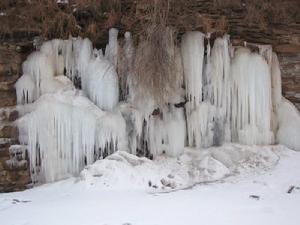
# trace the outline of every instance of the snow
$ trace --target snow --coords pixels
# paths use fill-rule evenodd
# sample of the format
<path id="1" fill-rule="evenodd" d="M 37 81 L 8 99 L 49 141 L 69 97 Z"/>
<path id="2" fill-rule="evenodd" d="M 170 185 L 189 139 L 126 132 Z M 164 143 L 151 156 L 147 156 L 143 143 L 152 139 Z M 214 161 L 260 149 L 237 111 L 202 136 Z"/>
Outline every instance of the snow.
<path id="1" fill-rule="evenodd" d="M 38 225 L 42 224 L 71 225 L 95 224 L 118 225 L 130 224 L 135 225 L 164 225 L 168 224 L 177 225 L 187 224 L 234 225 L 263 225 L 267 224 L 278 225 L 287 224 L 296 225 L 300 223 L 299 207 L 300 191 L 297 187 L 300 183 L 299 169 L 300 154 L 282 147 L 270 147 L 264 149 L 248 147 L 249 152 L 256 154 L 261 151 L 271 157 L 271 164 L 267 164 L 267 171 L 250 167 L 256 165 L 257 159 L 262 161 L 263 157 L 253 158 L 253 164 L 241 171 L 247 171 L 251 173 L 242 173 L 213 182 L 206 182 L 184 190 L 169 192 L 162 192 L 154 188 L 148 188 L 152 191 L 132 189 L 112 189 L 96 182 L 92 184 L 86 180 L 80 180 L 73 178 L 55 183 L 43 185 L 26 191 L 4 194 L 0 194 L 0 211 L 1 225 Z M 120 154 L 106 160 L 112 161 L 110 169 L 108 162 L 106 171 L 111 171 L 111 175 L 119 175 L 110 178 L 109 184 L 114 184 L 114 179 L 118 182 L 122 181 L 127 185 L 131 185 L 128 179 L 128 168 L 138 167 L 150 161 L 146 159 L 132 157 L 127 154 Z M 158 178 L 160 176 L 150 169 L 139 173 L 150 174 Z M 214 161 L 207 158 L 202 165 L 208 164 L 217 165 Z M 116 164 L 122 165 L 126 170 L 119 169 L 116 173 L 114 169 Z M 167 170 L 168 164 L 157 162 L 157 166 L 161 165 L 162 169 Z M 171 186 L 167 181 L 177 177 L 169 176 L 163 183 Z M 297 186 L 290 194 L 286 193 L 292 185 Z M 247 153 L 243 158 L 239 153 L 235 160 L 248 158 Z M 92 178 L 93 181 L 104 179 L 101 175 Z M 276 155 L 281 159 L 276 163 L 272 157 Z M 222 147 L 216 150 L 223 153 Z M 238 152 L 233 148 L 229 147 L 234 152 Z M 106 168 L 103 164 L 101 168 Z"/>
<path id="2" fill-rule="evenodd" d="M 278 155 L 282 150 L 282 146 L 262 146 L 252 147 L 235 144 L 228 144 L 221 147 L 213 147 L 206 149 L 198 150 L 186 148 L 179 157 L 170 157 L 166 155 L 162 155 L 152 160 L 145 158 L 141 158 L 122 151 L 118 151 L 102 160 L 99 160 L 93 164 L 88 166 L 82 171 L 80 176 L 87 184 L 91 184 L 99 188 L 107 188 L 116 190 L 121 189 L 131 189 L 144 190 L 152 192 L 161 192 L 178 190 L 188 188 L 200 183 L 217 181 L 228 176 L 232 176 L 238 174 L 246 174 L 254 171 L 267 170 L 274 167 L 277 163 L 279 159 Z"/>

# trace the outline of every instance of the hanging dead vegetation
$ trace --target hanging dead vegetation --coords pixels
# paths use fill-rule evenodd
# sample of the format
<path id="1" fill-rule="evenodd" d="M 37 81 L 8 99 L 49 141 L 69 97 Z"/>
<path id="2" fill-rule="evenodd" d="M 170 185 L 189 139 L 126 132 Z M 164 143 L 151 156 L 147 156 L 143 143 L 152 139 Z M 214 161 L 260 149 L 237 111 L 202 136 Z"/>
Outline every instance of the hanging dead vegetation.
<path id="1" fill-rule="evenodd" d="M 175 52 L 176 48 L 174 34 L 174 30 L 166 25 L 169 11 L 169 1 L 159 0 L 154 0 L 148 4 L 149 8 L 145 8 L 147 17 L 147 22 L 140 34 L 139 43 L 137 48 L 130 79 L 133 87 L 144 100 L 151 98 L 159 107 L 168 102 L 168 99 L 176 89 L 177 80 L 175 68 Z"/>

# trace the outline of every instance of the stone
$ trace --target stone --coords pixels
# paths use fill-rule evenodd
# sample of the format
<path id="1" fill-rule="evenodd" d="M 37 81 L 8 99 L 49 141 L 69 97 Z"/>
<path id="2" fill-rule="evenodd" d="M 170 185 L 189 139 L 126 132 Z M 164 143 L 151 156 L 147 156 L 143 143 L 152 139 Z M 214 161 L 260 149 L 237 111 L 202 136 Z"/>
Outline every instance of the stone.
<path id="1" fill-rule="evenodd" d="M 0 127 L 0 137 L 3 138 L 13 138 L 11 137 L 17 138 L 18 136 L 18 128 L 16 126 L 10 125 L 6 125 L 2 127 Z"/>
<path id="2" fill-rule="evenodd" d="M 3 91 L 0 90 L 1 101 L 0 102 L 0 108 L 2 107 L 15 106 L 17 102 L 16 95 L 16 94 L 15 90 Z"/>

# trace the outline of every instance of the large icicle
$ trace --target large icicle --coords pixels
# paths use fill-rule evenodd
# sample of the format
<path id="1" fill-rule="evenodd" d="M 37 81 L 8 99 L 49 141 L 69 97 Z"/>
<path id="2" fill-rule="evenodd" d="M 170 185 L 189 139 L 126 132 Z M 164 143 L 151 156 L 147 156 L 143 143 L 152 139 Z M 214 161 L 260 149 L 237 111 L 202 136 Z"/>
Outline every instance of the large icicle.
<path id="1" fill-rule="evenodd" d="M 249 49 L 239 48 L 235 53 L 233 60 L 231 69 L 232 77 L 231 93 L 232 97 L 232 109 L 231 118 L 233 137 L 233 141 L 245 144 L 272 144 L 274 138 L 271 129 L 272 97 L 270 68 L 262 56 L 255 53 L 251 53 Z"/>
<path id="2" fill-rule="evenodd" d="M 65 45 L 63 40 L 55 39 L 50 41 L 44 42 L 40 48 L 40 52 L 41 52 L 47 56 L 48 60 L 48 64 L 51 64 L 55 75 L 60 75 L 64 74 L 64 58 L 63 53 Z"/>
<path id="3" fill-rule="evenodd" d="M 230 109 L 231 105 L 230 92 L 230 66 L 229 43 L 229 36 L 225 34 L 223 38 L 217 38 L 214 43 L 211 53 L 211 57 L 208 53 L 207 57 L 211 63 L 210 73 L 207 75 L 210 75 L 208 93 L 208 101 L 213 105 L 215 109 L 214 122 L 214 138 L 213 145 L 219 145 L 226 141 L 230 141 Z"/>
<path id="4" fill-rule="evenodd" d="M 92 56 L 92 52 L 93 50 L 91 41 L 89 39 L 85 38 L 80 44 L 78 55 L 77 59 L 76 57 L 77 62 L 76 63 L 77 67 L 78 75 L 81 79 L 81 86 L 83 90 L 87 90 L 87 84 L 89 77 L 88 79 L 87 71 L 90 60 L 91 62 Z"/>
<path id="5" fill-rule="evenodd" d="M 106 45 L 105 54 L 105 58 L 111 62 L 115 67 L 117 67 L 118 55 L 118 39 L 117 41 L 118 35 L 118 30 L 114 28 L 111 28 L 109 31 L 109 42 L 107 46 Z"/>
<path id="6" fill-rule="evenodd" d="M 17 103 L 20 104 L 24 104 L 31 103 L 34 101 L 35 97 L 35 85 L 30 75 L 24 74 L 18 80 L 15 85 L 17 97 Z"/>
<path id="7" fill-rule="evenodd" d="M 189 32 L 184 35 L 182 39 L 181 49 L 183 62 L 184 74 L 184 79 L 186 91 L 186 95 L 188 99 L 189 103 L 189 109 L 193 109 L 193 108 L 198 106 L 202 101 L 202 72 L 203 68 L 204 50 L 204 34 L 194 31 L 196 32 Z M 187 111 L 190 112 L 190 110 Z"/>
<path id="8" fill-rule="evenodd" d="M 103 155 L 112 153 L 116 150 L 126 150 L 127 140 L 125 136 L 125 122 L 120 114 L 108 113 L 102 111 L 89 101 L 88 99 L 74 91 L 60 93 L 43 95 L 39 100 L 34 103 L 36 109 L 30 113 L 21 118 L 18 122 L 22 137 L 28 137 L 23 142 L 28 145 L 28 150 L 31 169 L 34 181 L 49 182 L 61 179 L 69 176 L 78 174 L 84 166 L 90 164 Z"/>
<path id="9" fill-rule="evenodd" d="M 197 109 L 202 101 L 202 76 L 204 53 L 204 35 L 200 32 L 188 32 L 183 36 L 181 46 L 182 59 L 183 63 L 184 75 L 184 80 L 186 92 L 187 101 L 186 106 L 187 128 L 188 136 L 188 142 L 190 146 L 197 144 L 199 139 L 201 139 L 201 134 L 196 132 L 199 129 L 193 129 L 195 122 L 197 122 L 192 114 L 196 113 L 192 111 Z M 195 146 L 200 147 L 199 144 Z"/>
<path id="10" fill-rule="evenodd" d="M 119 93 L 118 76 L 113 65 L 107 60 L 99 56 L 95 59 L 91 60 L 88 65 L 86 72 L 86 78 L 85 85 L 83 89 L 87 94 L 90 99 L 99 107 L 104 110 L 111 110 L 117 105 L 119 98 Z"/>
<path id="11" fill-rule="evenodd" d="M 272 98 L 273 106 L 276 110 L 277 109 L 282 100 L 281 81 L 281 75 L 279 61 L 276 53 L 273 52 L 272 57 L 271 71 L 272 79 Z"/>
<path id="12" fill-rule="evenodd" d="M 32 94 L 33 98 L 33 100 L 37 99 L 42 93 L 42 89 L 41 86 L 43 81 L 44 83 L 44 80 L 53 78 L 54 74 L 54 71 L 53 64 L 49 63 L 47 56 L 44 53 L 40 52 L 34 52 L 28 56 L 27 60 L 23 63 L 22 67 L 23 71 L 23 74 L 28 75 L 30 76 L 33 82 L 35 87 L 34 89 L 34 93 Z M 25 85 L 29 83 L 29 79 L 25 79 L 27 80 L 24 84 Z M 19 103 L 23 100 L 19 99 L 18 101 Z M 24 85 L 23 90 L 27 88 L 25 86 Z M 27 87 L 31 89 L 33 88 L 31 87 Z M 21 86 L 22 84 L 18 84 Z"/>
<path id="13" fill-rule="evenodd" d="M 119 77 L 120 95 L 120 100 L 126 100 L 128 96 L 128 77 L 130 77 L 130 73 L 132 73 L 134 54 L 134 47 L 132 38 L 130 32 L 126 32 L 124 35 L 124 39 L 125 39 L 123 46 L 120 47 L 118 54 L 118 62 L 117 69 Z"/>

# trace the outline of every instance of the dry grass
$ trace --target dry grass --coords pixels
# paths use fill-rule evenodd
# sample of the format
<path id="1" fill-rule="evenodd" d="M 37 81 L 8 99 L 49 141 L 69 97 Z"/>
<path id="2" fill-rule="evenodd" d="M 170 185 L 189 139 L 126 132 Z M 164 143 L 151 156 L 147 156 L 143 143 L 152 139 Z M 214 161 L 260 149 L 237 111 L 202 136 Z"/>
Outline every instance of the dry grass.
<path id="1" fill-rule="evenodd" d="M 0 5 L 0 11 L 5 13 L 6 15 L 0 17 L 1 21 L 0 26 L 0 34 L 2 37 L 9 38 L 16 31 L 24 30 L 25 31 L 35 31 L 43 37 L 46 38 L 68 38 L 70 35 L 75 36 L 79 35 L 86 36 L 87 33 L 93 41 L 98 38 L 98 34 L 105 31 L 119 22 L 120 8 L 120 0 L 70 0 L 68 4 L 61 5 L 56 3 L 54 0 L 20 0 L 16 1 L 8 0 L 1 0 Z"/>
<path id="2" fill-rule="evenodd" d="M 69 4 L 62 6 L 58 5 L 55 0 L 0 0 L 0 11 L 7 15 L 0 17 L 0 35 L 3 37 L 9 37 L 15 31 L 20 30 L 35 31 L 46 38 L 50 38 L 57 37 L 66 38 L 70 35 L 80 35 L 89 37 L 94 41 L 102 37 L 105 32 L 111 27 L 116 26 L 124 30 L 130 30 L 140 34 L 149 23 L 157 23 L 164 20 L 167 27 L 171 25 L 178 27 L 180 33 L 188 30 L 198 30 L 206 32 L 216 32 L 223 33 L 228 30 L 228 23 L 225 17 L 221 16 L 216 22 L 216 17 L 211 17 L 210 12 L 199 14 L 197 8 L 200 3 L 196 0 L 141 0 L 137 1 L 131 0 L 69 0 Z M 242 12 L 244 22 L 246 26 L 257 26 L 263 29 L 267 29 L 270 24 L 278 23 L 285 24 L 292 23 L 300 19 L 299 11 L 300 5 L 300 0 L 284 0 L 280 1 L 274 0 L 212 0 L 207 2 L 210 7 L 209 11 L 222 12 L 226 10 L 230 12 L 237 9 Z"/>
<path id="3" fill-rule="evenodd" d="M 161 0 L 154 0 L 151 2 L 147 0 L 147 4 L 143 4 L 144 17 L 143 18 L 145 25 L 139 34 L 139 41 L 133 65 L 133 70 L 130 78 L 134 86 L 135 91 L 137 91 L 144 100 L 150 97 L 160 106 L 167 103 L 169 97 L 175 90 L 177 82 L 175 74 L 176 74 L 175 68 L 175 51 L 176 45 L 174 30 L 167 25 L 167 22 L 169 10 L 169 1 Z"/>
<path id="4" fill-rule="evenodd" d="M 175 89 L 177 83 L 174 69 L 175 67 L 175 53 L 174 36 L 173 32 L 170 28 L 163 25 L 157 25 L 153 26 L 148 26 L 148 31 L 146 39 L 140 41 L 137 49 L 133 67 L 132 78 L 136 91 L 141 94 L 141 98 L 145 100 L 149 97 L 153 99 L 160 107 L 167 102 L 169 97 Z"/>

